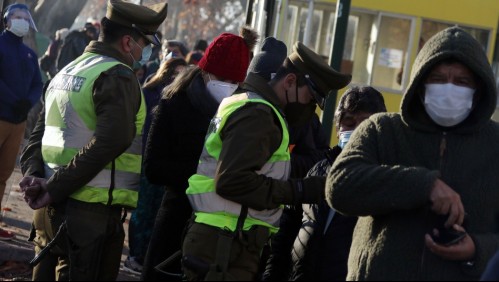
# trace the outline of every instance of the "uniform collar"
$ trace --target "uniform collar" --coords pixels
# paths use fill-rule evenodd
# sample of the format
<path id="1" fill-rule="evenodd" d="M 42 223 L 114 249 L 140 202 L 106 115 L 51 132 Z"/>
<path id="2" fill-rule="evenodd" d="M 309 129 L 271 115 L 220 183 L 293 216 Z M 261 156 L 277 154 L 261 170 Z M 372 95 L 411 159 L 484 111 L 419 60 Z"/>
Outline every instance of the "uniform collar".
<path id="1" fill-rule="evenodd" d="M 268 101 L 273 105 L 282 109 L 284 108 L 279 99 L 277 95 L 267 81 L 263 78 L 257 74 L 253 73 L 248 73 L 248 74 L 245 80 L 242 88 L 245 90 L 254 92 L 258 94 Z"/>

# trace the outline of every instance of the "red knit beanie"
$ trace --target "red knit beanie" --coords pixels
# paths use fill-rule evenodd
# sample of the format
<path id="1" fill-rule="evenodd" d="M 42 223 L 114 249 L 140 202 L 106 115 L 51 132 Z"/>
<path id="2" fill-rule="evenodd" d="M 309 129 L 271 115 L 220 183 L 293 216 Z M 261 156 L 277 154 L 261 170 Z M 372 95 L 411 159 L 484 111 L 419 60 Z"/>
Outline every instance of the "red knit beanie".
<path id="1" fill-rule="evenodd" d="M 250 61 L 250 49 L 244 39 L 240 36 L 229 33 L 223 33 L 213 40 L 213 41 L 207 48 L 203 57 L 199 62 L 198 66 L 203 70 L 213 74 L 220 78 L 240 82 L 244 81 Z"/>

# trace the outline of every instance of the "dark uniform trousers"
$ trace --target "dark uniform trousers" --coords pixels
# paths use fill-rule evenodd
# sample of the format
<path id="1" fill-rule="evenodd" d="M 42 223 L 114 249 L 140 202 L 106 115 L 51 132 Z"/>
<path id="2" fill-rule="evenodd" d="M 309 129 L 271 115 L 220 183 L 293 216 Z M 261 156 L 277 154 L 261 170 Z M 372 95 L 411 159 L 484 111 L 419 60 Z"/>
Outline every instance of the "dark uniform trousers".
<path id="1" fill-rule="evenodd" d="M 118 275 L 125 235 L 122 220 L 122 207 L 108 206 L 102 204 L 81 202 L 70 198 L 63 208 L 41 210 L 35 214 L 34 226 L 36 230 L 35 240 L 37 252 L 53 238 L 55 232 L 62 221 L 66 219 L 66 230 L 57 241 L 57 246 L 51 250 L 50 254 L 44 258 L 34 270 L 33 275 L 33 281 L 52 280 L 56 277 L 58 281 L 73 280 L 83 280 L 92 281 L 96 280 L 115 281 Z"/>
<path id="2" fill-rule="evenodd" d="M 65 257 L 65 254 L 59 245 L 55 245 L 33 269 L 32 276 L 32 281 L 68 281 L 69 265 L 66 264 L 67 260 L 59 259 Z M 35 255 L 38 255 L 54 237 L 54 228 L 58 228 L 61 223 L 61 217 L 55 218 L 55 210 L 53 207 L 49 206 L 34 211 L 33 224 L 29 241 L 33 241 L 35 245 Z M 57 240 L 60 242 L 63 240 Z"/>
<path id="3" fill-rule="evenodd" d="M 230 252 L 227 271 L 224 281 L 252 281 L 256 279 L 258 273 L 261 254 L 264 246 L 269 238 L 269 232 L 267 227 L 255 226 L 252 230 L 244 231 L 242 236 L 237 236 L 233 239 L 231 247 L 226 251 Z M 197 223 L 192 223 L 186 234 L 183 244 L 183 254 L 184 258 L 187 256 L 201 262 L 201 269 L 208 267 L 216 262 L 217 246 L 221 229 L 208 225 Z M 199 275 L 199 269 L 194 269 L 183 263 L 183 270 L 185 277 L 188 281 L 192 281 L 203 280 L 205 277 Z"/>

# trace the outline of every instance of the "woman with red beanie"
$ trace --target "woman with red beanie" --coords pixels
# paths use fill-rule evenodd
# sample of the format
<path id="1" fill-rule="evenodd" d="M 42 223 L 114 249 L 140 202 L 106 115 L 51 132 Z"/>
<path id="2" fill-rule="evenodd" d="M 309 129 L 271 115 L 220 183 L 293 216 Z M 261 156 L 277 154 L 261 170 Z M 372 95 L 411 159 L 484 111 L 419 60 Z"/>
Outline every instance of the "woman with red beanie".
<path id="1" fill-rule="evenodd" d="M 164 91 L 150 130 L 146 147 L 144 164 L 146 176 L 151 183 L 166 186 L 166 191 L 160 208 L 157 215 L 153 232 L 145 260 L 141 279 L 146 281 L 153 280 L 176 279 L 180 281 L 181 266 L 179 258 L 164 268 L 166 272 L 179 275 L 172 277 L 158 271 L 153 268 L 181 249 L 181 242 L 183 229 L 191 215 L 192 210 L 185 193 L 188 186 L 188 178 L 195 173 L 204 142 L 205 136 L 211 119 L 215 114 L 222 99 L 231 95 L 245 79 L 250 60 L 250 55 L 257 41 L 258 35 L 251 28 L 243 27 L 239 35 L 224 33 L 218 36 L 208 47 L 203 57 L 197 66 L 193 66 L 187 69 L 168 87 Z"/>

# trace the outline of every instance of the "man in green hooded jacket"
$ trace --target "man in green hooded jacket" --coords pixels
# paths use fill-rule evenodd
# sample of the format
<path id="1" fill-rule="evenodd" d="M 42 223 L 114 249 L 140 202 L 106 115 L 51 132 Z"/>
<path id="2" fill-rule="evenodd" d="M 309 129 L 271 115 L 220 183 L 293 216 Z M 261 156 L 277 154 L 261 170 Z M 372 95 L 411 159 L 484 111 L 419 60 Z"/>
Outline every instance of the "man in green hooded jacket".
<path id="1" fill-rule="evenodd" d="M 336 161 L 328 177 L 326 187 L 326 197 L 330 205 L 341 213 L 360 217 L 355 229 L 349 260 L 348 280 L 476 280 L 484 270 L 487 262 L 499 247 L 499 148 L 499 126 L 490 119 L 496 107 L 496 89 L 493 72 L 481 45 L 467 33 L 458 27 L 451 27 L 438 33 L 428 41 L 418 55 L 412 70 L 410 83 L 402 100 L 401 113 L 381 114 L 372 116 L 357 128 L 347 145 Z M 444 237 L 443 232 L 457 233 L 465 231 L 465 236 L 447 244 L 440 241 Z"/>

